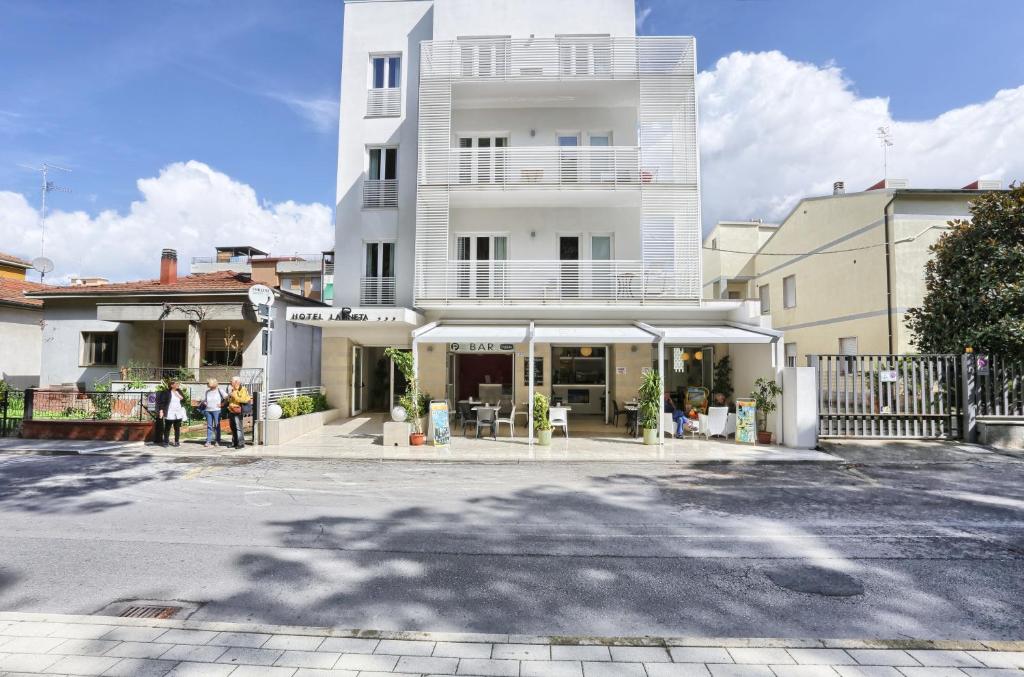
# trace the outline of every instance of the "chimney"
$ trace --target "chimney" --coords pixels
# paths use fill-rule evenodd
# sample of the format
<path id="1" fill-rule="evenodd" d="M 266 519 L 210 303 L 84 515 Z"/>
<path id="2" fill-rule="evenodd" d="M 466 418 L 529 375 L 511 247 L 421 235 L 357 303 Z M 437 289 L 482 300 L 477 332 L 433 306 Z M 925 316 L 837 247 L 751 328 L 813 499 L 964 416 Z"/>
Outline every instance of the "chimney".
<path id="1" fill-rule="evenodd" d="M 161 253 L 160 270 L 159 282 L 164 285 L 176 283 L 177 279 L 177 252 L 173 249 L 163 249 Z"/>
<path id="2" fill-rule="evenodd" d="M 845 194 L 845 185 L 844 181 L 840 180 L 841 181 L 835 181 L 833 185 L 833 195 L 838 195 Z"/>

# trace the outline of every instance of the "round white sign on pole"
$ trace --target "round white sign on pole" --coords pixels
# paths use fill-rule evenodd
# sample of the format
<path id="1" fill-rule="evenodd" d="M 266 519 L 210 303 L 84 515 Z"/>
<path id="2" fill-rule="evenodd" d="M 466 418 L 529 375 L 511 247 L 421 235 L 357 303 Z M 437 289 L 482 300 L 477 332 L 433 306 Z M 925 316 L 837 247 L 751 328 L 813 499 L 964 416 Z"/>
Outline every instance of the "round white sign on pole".
<path id="1" fill-rule="evenodd" d="M 268 286 L 260 284 L 256 284 L 249 287 L 248 294 L 248 298 L 253 305 L 257 306 L 261 305 L 272 306 L 275 300 L 273 290 Z"/>

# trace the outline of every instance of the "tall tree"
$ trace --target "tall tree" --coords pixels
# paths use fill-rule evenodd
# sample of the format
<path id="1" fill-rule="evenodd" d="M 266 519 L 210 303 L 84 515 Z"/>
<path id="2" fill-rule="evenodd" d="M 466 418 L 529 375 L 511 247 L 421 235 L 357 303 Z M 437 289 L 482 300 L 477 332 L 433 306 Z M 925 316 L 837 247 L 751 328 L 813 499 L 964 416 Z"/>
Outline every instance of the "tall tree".
<path id="1" fill-rule="evenodd" d="M 971 204 L 971 220 L 958 219 L 948 223 L 952 227 L 930 248 L 933 258 L 925 265 L 926 293 L 923 304 L 907 312 L 907 325 L 915 335 L 914 344 L 922 352 L 959 353 L 970 347 L 976 353 L 991 353 L 1024 360 L 1024 186 L 1012 184 L 1009 190 L 982 194 Z"/>

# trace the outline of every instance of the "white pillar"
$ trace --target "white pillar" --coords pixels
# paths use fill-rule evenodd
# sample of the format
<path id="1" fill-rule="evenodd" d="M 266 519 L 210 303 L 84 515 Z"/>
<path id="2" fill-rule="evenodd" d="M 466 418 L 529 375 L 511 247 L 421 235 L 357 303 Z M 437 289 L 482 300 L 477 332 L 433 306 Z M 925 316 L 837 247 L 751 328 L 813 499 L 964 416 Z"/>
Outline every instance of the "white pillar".
<path id="1" fill-rule="evenodd" d="M 528 407 L 529 437 L 529 443 L 532 447 L 534 440 L 534 420 L 533 416 L 534 402 L 534 390 L 535 386 L 534 369 L 535 350 L 534 339 L 534 323 L 531 321 L 528 336 L 528 360 L 527 364 L 528 376 L 528 399 L 527 403 Z"/>
<path id="2" fill-rule="evenodd" d="M 661 385 L 662 395 L 664 399 L 665 386 L 664 375 L 664 338 L 662 335 L 657 342 L 657 370 L 659 381 Z M 658 433 L 659 445 L 663 444 L 664 440 L 664 417 L 659 411 L 658 420 Z M 662 404 L 661 408 L 662 412 L 664 408 Z"/>

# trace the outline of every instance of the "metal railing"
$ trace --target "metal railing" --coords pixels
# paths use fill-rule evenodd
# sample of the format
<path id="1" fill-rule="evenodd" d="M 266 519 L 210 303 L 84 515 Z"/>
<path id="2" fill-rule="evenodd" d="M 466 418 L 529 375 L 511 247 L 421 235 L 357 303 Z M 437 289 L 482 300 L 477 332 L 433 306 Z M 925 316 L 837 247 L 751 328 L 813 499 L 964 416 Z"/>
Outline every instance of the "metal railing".
<path id="1" fill-rule="evenodd" d="M 24 391 L 7 388 L 0 385 L 0 437 L 17 435 L 24 412 Z"/>
<path id="2" fill-rule="evenodd" d="M 193 383 L 204 384 L 212 378 L 225 385 L 229 383 L 232 377 L 239 376 L 243 385 L 252 392 L 262 386 L 262 368 L 218 367 L 202 367 L 198 368 L 174 367 L 125 366 L 116 371 L 110 371 L 97 380 L 97 383 L 126 382 L 139 382 L 152 383 L 172 378 L 184 383 Z"/>
<path id="3" fill-rule="evenodd" d="M 568 80 L 632 79 L 640 73 L 639 40 L 635 38 L 585 37 L 569 37 L 515 39 L 503 38 L 462 39 L 453 41 L 428 41 L 421 44 L 422 77 L 427 78 L 472 79 L 523 79 Z M 680 59 L 686 58 L 685 41 L 677 39 L 680 45 Z"/>
<path id="4" fill-rule="evenodd" d="M 292 388 L 274 389 L 268 391 L 267 403 L 273 403 L 278 401 L 283 398 L 290 397 L 297 397 L 301 395 L 305 395 L 310 396 L 323 394 L 323 386 L 305 386 Z"/>
<path id="5" fill-rule="evenodd" d="M 993 355 L 966 355 L 965 366 L 971 377 L 967 385 L 968 393 L 976 403 L 978 416 L 1024 417 L 1024 362 Z"/>
<path id="6" fill-rule="evenodd" d="M 469 186 L 507 188 L 570 187 L 599 186 L 606 189 L 624 186 L 636 187 L 642 183 L 657 182 L 657 170 L 642 171 L 639 165 L 639 148 L 630 146 L 582 147 L 537 146 L 529 147 L 482 149 L 450 149 L 448 164 L 448 183 L 454 186 Z"/>
<path id="7" fill-rule="evenodd" d="M 151 419 L 154 408 L 155 394 L 148 392 L 133 392 L 61 390 L 57 391 L 30 389 L 25 392 L 23 420 L 82 421 L 100 421 L 107 420 L 130 421 L 146 421 Z"/>
<path id="8" fill-rule="evenodd" d="M 397 180 L 365 179 L 363 183 L 363 207 L 368 208 L 373 208 L 396 207 L 398 190 L 397 187 Z"/>
<path id="9" fill-rule="evenodd" d="M 372 88 L 368 90 L 367 99 L 367 117 L 390 117 L 399 116 L 401 112 L 401 88 Z"/>
<path id="10" fill-rule="evenodd" d="M 391 306 L 395 305 L 396 282 L 394 277 L 362 277 L 360 280 L 360 304 L 367 306 Z"/>
<path id="11" fill-rule="evenodd" d="M 507 305 L 530 303 L 587 304 L 620 302 L 643 303 L 648 301 L 692 303 L 684 273 L 655 268 L 636 260 L 619 260 L 605 261 L 514 260 L 510 261 L 448 261 L 441 298 L 424 297 L 425 302 L 498 304 Z M 426 288 L 435 286 L 427 280 Z"/>

